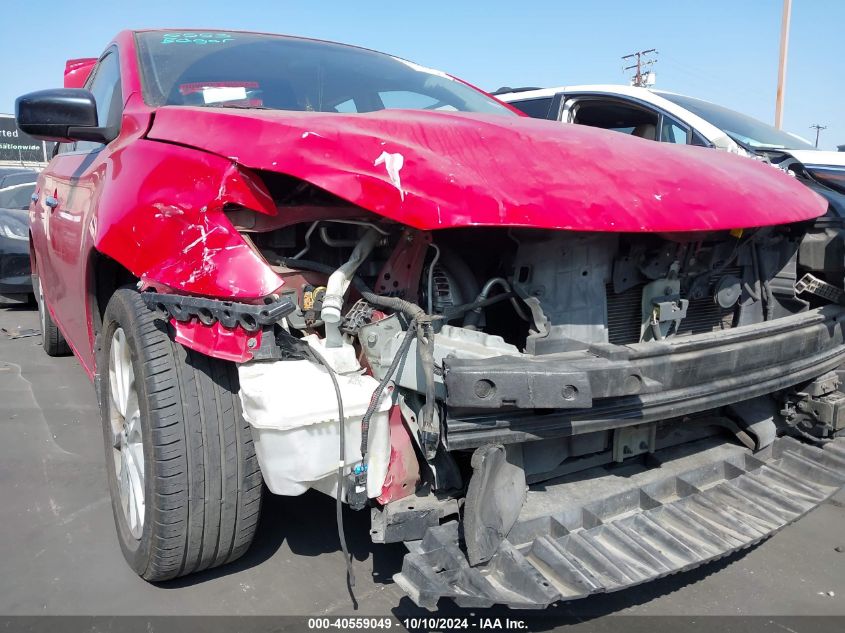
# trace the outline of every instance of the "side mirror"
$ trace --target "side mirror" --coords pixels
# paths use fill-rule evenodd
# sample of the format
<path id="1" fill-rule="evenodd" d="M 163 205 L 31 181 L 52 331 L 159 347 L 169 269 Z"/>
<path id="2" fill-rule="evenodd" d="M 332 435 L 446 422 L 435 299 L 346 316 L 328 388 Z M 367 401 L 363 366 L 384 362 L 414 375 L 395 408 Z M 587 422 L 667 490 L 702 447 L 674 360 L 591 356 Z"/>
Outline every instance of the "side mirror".
<path id="1" fill-rule="evenodd" d="M 112 130 L 99 127 L 95 98 L 91 92 L 83 89 L 68 88 L 37 91 L 21 96 L 16 101 L 16 118 L 18 127 L 25 133 L 42 140 L 61 142 L 83 140 L 106 143 L 115 137 Z"/>

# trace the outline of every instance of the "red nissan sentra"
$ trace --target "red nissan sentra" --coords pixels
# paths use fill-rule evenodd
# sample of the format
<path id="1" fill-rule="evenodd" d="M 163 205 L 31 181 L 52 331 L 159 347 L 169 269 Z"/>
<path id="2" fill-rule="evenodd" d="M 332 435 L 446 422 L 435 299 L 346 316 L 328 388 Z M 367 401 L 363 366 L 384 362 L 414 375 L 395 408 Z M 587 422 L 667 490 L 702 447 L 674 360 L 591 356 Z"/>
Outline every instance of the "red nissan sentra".
<path id="1" fill-rule="evenodd" d="M 374 542 L 406 542 L 409 551 L 395 580 L 421 606 L 449 596 L 462 605 L 529 608 L 619 589 L 697 565 L 761 540 L 825 500 L 845 482 L 844 420 L 839 368 L 845 362 L 842 233 L 825 218 L 826 202 L 782 171 L 707 148 L 663 145 L 595 129 L 526 118 L 490 96 L 444 73 L 364 48 L 254 32 L 122 31 L 99 58 L 68 61 L 64 87 L 21 96 L 15 114 L 23 132 L 59 142 L 30 205 L 32 264 L 47 354 L 73 352 L 96 384 L 116 529 L 127 562 L 144 578 L 156 582 L 230 562 L 245 553 L 255 533 L 263 491 L 294 496 L 313 488 L 371 516 Z"/>

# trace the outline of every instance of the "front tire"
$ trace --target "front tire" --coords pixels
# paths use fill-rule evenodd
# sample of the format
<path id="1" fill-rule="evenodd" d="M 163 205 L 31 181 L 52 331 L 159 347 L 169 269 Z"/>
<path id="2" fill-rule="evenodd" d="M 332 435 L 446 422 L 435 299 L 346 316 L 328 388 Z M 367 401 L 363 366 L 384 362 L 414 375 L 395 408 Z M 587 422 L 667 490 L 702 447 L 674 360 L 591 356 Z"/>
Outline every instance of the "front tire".
<path id="1" fill-rule="evenodd" d="M 262 481 L 249 428 L 240 411 L 236 365 L 191 351 L 172 341 L 166 323 L 146 307 L 136 289 L 118 289 L 106 307 L 98 352 L 99 389 L 109 485 L 118 538 L 126 561 L 141 576 L 150 581 L 162 581 L 231 562 L 246 552 L 255 534 L 260 512 Z"/>

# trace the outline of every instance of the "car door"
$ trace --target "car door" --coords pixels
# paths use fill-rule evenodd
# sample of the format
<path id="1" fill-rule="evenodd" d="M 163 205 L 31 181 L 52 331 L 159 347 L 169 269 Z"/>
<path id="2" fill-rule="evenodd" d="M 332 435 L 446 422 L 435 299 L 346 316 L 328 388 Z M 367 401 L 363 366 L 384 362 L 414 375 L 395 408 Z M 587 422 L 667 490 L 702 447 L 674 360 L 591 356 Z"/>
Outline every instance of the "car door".
<path id="1" fill-rule="evenodd" d="M 38 261 L 39 275 L 43 277 L 45 297 L 66 339 L 75 350 L 87 350 L 90 346 L 85 305 L 86 299 L 84 273 L 85 268 L 83 243 L 86 230 L 90 222 L 99 182 L 102 178 L 110 151 L 108 145 L 89 141 L 77 141 L 72 144 L 60 147 L 44 178 L 41 195 L 42 215 L 48 258 Z M 86 84 L 96 100 L 99 127 L 119 126 L 122 109 L 122 96 L 117 49 L 110 49 L 100 59 Z"/>
<path id="2" fill-rule="evenodd" d="M 664 110 L 646 101 L 625 95 L 600 93 L 576 92 L 562 95 L 560 113 L 560 119 L 565 122 L 588 125 L 612 130 L 655 141 L 682 144 L 709 146 L 701 134 Z"/>

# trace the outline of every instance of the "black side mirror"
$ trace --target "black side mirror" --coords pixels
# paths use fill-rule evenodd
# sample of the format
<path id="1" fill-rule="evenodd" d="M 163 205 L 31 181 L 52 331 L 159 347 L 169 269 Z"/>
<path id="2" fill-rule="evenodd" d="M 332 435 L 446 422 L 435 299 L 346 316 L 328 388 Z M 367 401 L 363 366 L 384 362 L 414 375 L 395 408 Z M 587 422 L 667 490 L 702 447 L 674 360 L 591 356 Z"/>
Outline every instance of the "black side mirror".
<path id="1" fill-rule="evenodd" d="M 36 91 L 19 97 L 16 101 L 16 118 L 18 127 L 25 133 L 42 140 L 64 142 L 83 140 L 106 143 L 115 138 L 114 130 L 99 127 L 95 98 L 91 92 L 83 89 L 64 88 Z"/>

